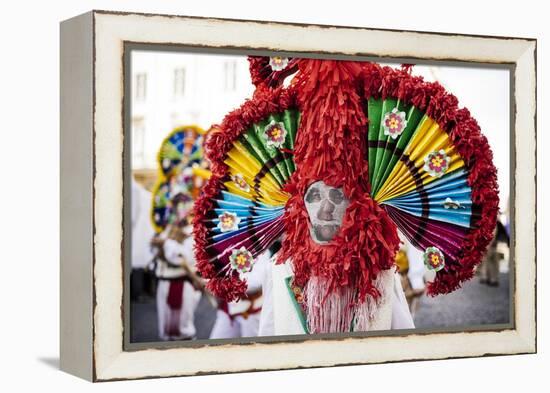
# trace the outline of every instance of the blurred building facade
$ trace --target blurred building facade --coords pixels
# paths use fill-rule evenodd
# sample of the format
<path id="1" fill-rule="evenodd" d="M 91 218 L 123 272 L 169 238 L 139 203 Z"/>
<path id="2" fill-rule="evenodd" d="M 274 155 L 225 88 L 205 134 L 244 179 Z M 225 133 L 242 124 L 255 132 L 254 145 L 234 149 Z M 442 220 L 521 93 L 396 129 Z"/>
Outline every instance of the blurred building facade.
<path id="1" fill-rule="evenodd" d="M 149 188 L 157 170 L 156 155 L 163 138 L 175 127 L 192 124 L 208 129 L 212 124 L 220 123 L 228 112 L 240 106 L 253 93 L 253 86 L 250 80 L 246 56 L 232 56 L 176 52 L 134 51 L 132 55 L 131 114 L 132 167 L 137 180 Z"/>

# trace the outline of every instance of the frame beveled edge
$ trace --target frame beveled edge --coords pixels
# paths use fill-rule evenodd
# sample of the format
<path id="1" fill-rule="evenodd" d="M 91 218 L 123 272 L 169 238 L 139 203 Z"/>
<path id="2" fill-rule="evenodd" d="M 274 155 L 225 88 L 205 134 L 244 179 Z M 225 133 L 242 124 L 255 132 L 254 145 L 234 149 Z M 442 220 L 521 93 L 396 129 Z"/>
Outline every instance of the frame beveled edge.
<path id="1" fill-rule="evenodd" d="M 92 139 L 93 129 L 93 12 L 89 12 L 60 23 L 60 168 L 60 243 L 59 302 L 60 310 L 59 321 L 60 327 L 59 336 L 60 369 L 64 371 L 88 380 L 93 380 L 93 272 L 92 268 L 93 260 L 93 167 L 92 158 L 93 143 Z"/>
<path id="2" fill-rule="evenodd" d="M 507 343 L 513 344 L 508 352 L 500 350 L 483 353 L 466 354 L 456 353 L 447 354 L 439 353 L 424 354 L 423 356 L 408 358 L 404 357 L 400 357 L 389 359 L 377 359 L 371 358 L 359 359 L 359 361 L 345 362 L 341 362 L 335 361 L 321 364 L 305 362 L 299 362 L 299 364 L 291 364 L 257 368 L 243 367 L 236 369 L 227 368 L 223 369 L 215 369 L 210 371 L 202 370 L 185 370 L 185 365 L 180 362 L 179 366 L 184 368 L 160 370 L 156 373 L 153 369 L 143 373 L 128 373 L 128 369 L 124 371 L 125 363 L 135 361 L 131 355 L 136 354 L 148 356 L 153 360 L 160 354 L 168 354 L 171 352 L 184 352 L 178 349 L 152 350 L 147 350 L 129 353 L 122 352 L 122 331 L 120 330 L 119 341 L 120 347 L 113 351 L 101 352 L 105 349 L 100 342 L 104 338 L 102 328 L 95 325 L 102 320 L 103 311 L 101 309 L 106 299 L 102 298 L 98 304 L 95 294 L 106 288 L 100 276 L 96 276 L 96 257 L 94 261 L 94 300 L 94 380 L 107 380 L 137 378 L 170 376 L 185 375 L 194 375 L 227 372 L 235 372 L 278 369 L 309 367 L 320 367 L 350 364 L 359 364 L 402 361 L 437 359 L 456 357 L 485 356 L 502 354 L 531 353 L 536 351 L 536 318 L 534 306 L 535 306 L 535 286 L 529 291 L 527 287 L 521 290 L 527 290 L 528 299 L 525 299 L 533 308 L 531 315 L 528 313 L 516 314 L 516 322 L 521 319 L 520 324 L 516 323 L 516 328 L 510 331 L 504 332 L 504 337 L 501 333 L 500 338 L 511 340 Z M 534 120 L 536 119 L 536 105 L 534 93 L 536 86 L 536 40 L 526 39 L 518 39 L 524 43 L 524 51 L 516 58 L 515 91 L 516 104 L 518 101 L 518 96 L 527 97 L 527 102 L 523 106 L 516 105 L 516 115 L 515 128 L 518 129 L 518 125 L 526 125 L 523 129 L 529 130 L 529 136 L 526 143 L 525 150 L 521 155 L 525 157 L 524 153 L 536 153 L 536 124 Z M 101 185 L 97 178 L 101 176 L 102 171 L 97 170 L 96 165 L 99 161 L 97 156 L 101 155 L 101 150 L 107 146 L 96 139 L 95 135 L 102 134 L 101 130 L 103 125 L 95 116 L 101 117 L 104 105 L 97 107 L 96 94 L 94 94 L 94 169 L 94 222 L 101 221 L 100 217 L 105 217 L 97 213 L 96 209 L 97 205 L 101 206 L 101 202 L 97 199 L 106 200 L 106 198 L 98 198 L 98 194 L 101 194 L 101 187 L 95 187 Z M 153 15 L 149 16 L 141 14 L 136 14 L 130 13 L 126 14 L 101 12 L 94 12 L 94 54 L 96 53 L 96 46 L 98 42 L 96 35 L 96 18 L 106 16 L 115 16 L 127 18 L 132 17 L 142 18 L 159 17 Z M 131 42 L 131 39 L 124 39 L 123 34 L 119 34 L 111 35 L 115 32 L 110 31 L 110 39 L 114 41 L 119 41 L 115 45 L 120 51 L 121 43 L 125 41 Z M 104 227 L 98 225 L 96 228 L 98 237 L 94 236 L 94 250 L 101 246 L 101 238 L 100 233 Z M 101 83 L 98 82 L 98 71 L 95 67 L 96 63 L 96 56 L 94 55 L 94 91 L 101 88 Z M 519 165 L 516 168 L 516 180 L 519 172 L 526 169 L 528 173 L 532 173 L 536 176 L 536 162 L 533 162 L 531 167 L 522 169 Z M 445 340 L 451 340 L 465 334 L 456 333 L 436 334 Z M 526 188 L 519 188 L 536 191 L 536 178 L 533 178 L 533 183 L 526 182 Z M 536 285 L 536 272 L 534 264 L 530 270 L 531 278 L 531 282 Z M 536 222 L 535 217 L 536 211 L 527 221 L 531 222 L 533 230 L 536 231 Z M 166 18 L 170 20 L 193 19 L 199 19 L 197 18 L 167 16 L 161 18 Z M 311 339 L 301 345 L 317 344 L 321 340 Z M 193 351 L 197 354 L 201 352 L 202 348 L 183 348 L 184 351 L 189 350 Z M 387 341 L 388 337 L 379 337 L 379 343 L 384 342 L 384 345 L 390 345 Z M 360 339 L 350 339 L 338 340 L 340 345 L 344 345 L 351 340 L 358 340 Z M 254 347 L 262 347 L 262 343 L 252 345 L 242 345 L 247 349 Z M 289 26 L 289 24 L 269 22 L 271 26 Z M 400 35 L 403 33 L 396 31 L 386 31 L 383 32 L 395 35 Z M 517 40 L 500 37 L 499 38 L 491 37 L 490 40 Z M 118 303 L 119 312 L 122 302 L 122 298 L 120 297 L 113 303 Z M 232 345 L 223 345 L 221 348 L 227 351 L 231 350 Z M 236 21 L 230 20 L 224 20 L 216 19 L 215 22 L 222 22 L 233 23 Z M 116 80 L 120 78 L 121 73 L 117 73 L 114 69 L 109 72 L 117 75 Z M 373 29 L 353 28 L 359 31 L 369 32 Z M 462 37 L 473 37 L 466 35 L 449 35 L 453 38 Z M 536 252 L 533 246 L 531 253 L 534 261 L 536 256 Z M 536 206 L 536 192 L 533 193 L 533 206 Z M 436 37 L 439 33 L 421 33 Z M 208 22 L 212 18 L 203 18 L 201 22 Z M 418 338 L 418 335 L 414 334 L 405 338 Z M 122 63 L 122 57 L 119 52 L 117 59 Z M 489 38 L 476 36 L 475 38 L 484 40 Z M 518 296 L 515 296 L 516 307 L 518 307 Z M 122 99 L 114 101 L 118 101 L 118 108 L 122 103 Z M 529 222 L 525 222 L 523 226 L 529 227 Z M 400 340 L 401 338 L 392 337 L 391 340 Z M 521 301 L 524 305 L 522 309 L 526 309 L 525 301 Z M 110 309 L 108 314 L 112 315 L 113 309 Z M 466 333 L 467 336 L 472 335 L 478 333 Z M 518 252 L 519 246 L 516 249 L 516 261 Z M 119 131 L 121 122 L 117 121 Z M 122 176 L 117 176 L 118 180 L 122 180 Z M 520 110 L 522 106 L 525 107 L 525 111 Z M 382 53 L 376 56 L 387 56 Z M 522 83 L 526 83 L 527 87 L 523 87 Z M 101 370 L 97 369 L 100 362 Z M 100 58 L 104 53 L 99 53 Z M 105 254 L 100 254 L 101 259 Z M 357 342 L 353 344 L 357 348 Z M 486 336 L 485 332 L 480 335 Z M 516 213 L 516 220 L 519 216 Z M 107 25 L 102 25 L 103 29 Z M 529 120 L 532 115 L 531 123 Z M 118 289 L 116 292 L 121 294 Z M 119 62 L 119 71 L 121 71 Z M 517 138 L 516 143 L 520 140 Z M 253 23 L 256 21 L 248 21 Z M 276 48 L 270 50 L 276 50 Z"/>

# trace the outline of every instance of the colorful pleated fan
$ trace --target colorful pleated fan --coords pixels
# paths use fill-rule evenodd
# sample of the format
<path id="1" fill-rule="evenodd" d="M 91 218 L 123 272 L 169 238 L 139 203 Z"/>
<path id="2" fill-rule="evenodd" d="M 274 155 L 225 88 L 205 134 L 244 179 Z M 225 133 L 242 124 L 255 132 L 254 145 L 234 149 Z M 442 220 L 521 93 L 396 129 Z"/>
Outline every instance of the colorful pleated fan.
<path id="1" fill-rule="evenodd" d="M 468 171 L 463 160 L 453 145 L 448 134 L 430 117 L 413 105 L 407 105 L 397 99 L 386 98 L 385 100 L 370 98 L 368 102 L 368 113 L 369 123 L 368 138 L 369 176 L 371 180 L 371 192 L 374 200 L 383 206 L 401 231 L 411 242 L 414 246 L 424 251 L 431 247 L 437 248 L 444 256 L 436 266 L 428 265 L 431 269 L 443 269 L 444 263 L 458 260 L 464 239 L 479 217 L 479 212 L 471 199 L 471 189 L 468 183 Z"/>
<path id="2" fill-rule="evenodd" d="M 211 201 L 212 205 L 210 210 L 205 216 L 203 222 L 207 231 L 207 244 L 205 249 L 213 264 L 234 265 L 238 271 L 245 267 L 239 265 L 234 261 L 236 250 L 241 250 L 254 259 L 273 244 L 283 232 L 282 214 L 289 195 L 282 189 L 295 169 L 292 152 L 299 121 L 299 113 L 295 110 L 286 110 L 280 113 L 270 115 L 262 120 L 251 125 L 233 144 L 225 160 L 228 170 L 226 175 L 219 180 L 219 191 Z"/>
<path id="3" fill-rule="evenodd" d="M 157 156 L 159 170 L 157 180 L 153 190 L 152 201 L 151 218 L 154 228 L 158 232 L 162 232 L 167 225 L 176 222 L 180 216 L 187 213 L 192 207 L 194 197 L 194 183 L 192 175 L 192 166 L 201 162 L 203 155 L 202 143 L 205 132 L 202 128 L 195 126 L 183 126 L 175 129 L 163 140 Z"/>
<path id="4" fill-rule="evenodd" d="M 175 129 L 164 139 L 158 152 L 157 159 L 160 170 L 165 177 L 169 177 L 177 167 L 179 171 L 183 167 L 192 166 L 193 163 L 199 163 L 202 159 L 203 154 L 202 147 L 203 136 L 205 132 L 202 128 L 195 126 L 183 126 Z"/>

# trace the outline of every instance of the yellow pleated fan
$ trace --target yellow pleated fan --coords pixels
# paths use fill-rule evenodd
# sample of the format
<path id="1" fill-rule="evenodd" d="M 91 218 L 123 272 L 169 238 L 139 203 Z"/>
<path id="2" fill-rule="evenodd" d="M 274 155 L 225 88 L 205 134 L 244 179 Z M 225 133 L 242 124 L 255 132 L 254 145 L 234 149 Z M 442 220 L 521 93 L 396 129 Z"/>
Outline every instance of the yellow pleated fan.
<path id="1" fill-rule="evenodd" d="M 228 168 L 227 176 L 223 178 L 219 194 L 212 199 L 213 207 L 207 214 L 204 223 L 208 231 L 208 245 L 205 250 L 216 259 L 226 262 L 232 257 L 227 253 L 233 250 L 255 257 L 266 250 L 282 233 L 283 229 L 282 219 L 285 206 L 289 196 L 283 189 L 295 169 L 293 154 L 294 142 L 299 123 L 300 113 L 293 108 L 279 113 L 271 114 L 264 119 L 251 125 L 233 144 L 224 161 Z"/>
<path id="2" fill-rule="evenodd" d="M 437 251 L 450 258 L 456 259 L 460 252 L 459 247 L 479 213 L 471 200 L 471 189 L 467 182 L 468 174 L 463 160 L 457 152 L 448 134 L 433 119 L 413 105 L 408 105 L 394 98 L 378 99 L 371 98 L 368 102 L 368 116 L 369 120 L 368 145 L 369 176 L 372 198 L 385 209 L 405 236 L 419 249 L 427 250 L 437 244 Z"/>
<path id="3" fill-rule="evenodd" d="M 424 115 L 419 125 L 395 166 L 388 177 L 378 191 L 374 196 L 375 200 L 380 203 L 390 199 L 395 198 L 414 190 L 419 178 L 425 186 L 440 177 L 438 173 L 431 171 L 426 166 L 426 158 L 430 153 L 443 151 L 443 153 L 449 160 L 446 170 L 442 167 L 446 164 L 445 158 L 441 158 L 439 164 L 442 168 L 441 175 L 452 172 L 460 168 L 464 167 L 464 163 L 460 156 L 456 153 L 447 133 L 432 119 Z"/>

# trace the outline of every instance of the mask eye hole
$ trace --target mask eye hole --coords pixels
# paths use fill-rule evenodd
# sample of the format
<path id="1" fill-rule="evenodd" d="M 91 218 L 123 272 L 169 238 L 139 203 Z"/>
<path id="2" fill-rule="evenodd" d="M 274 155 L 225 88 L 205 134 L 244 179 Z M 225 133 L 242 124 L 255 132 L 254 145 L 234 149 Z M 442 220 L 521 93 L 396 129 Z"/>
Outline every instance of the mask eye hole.
<path id="1" fill-rule="evenodd" d="M 317 203 L 321 201 L 321 197 L 319 189 L 315 187 L 314 187 L 310 189 L 306 196 L 306 202 L 311 203 Z"/>
<path id="2" fill-rule="evenodd" d="M 343 192 L 339 189 L 331 189 L 329 192 L 329 197 L 330 201 L 337 205 L 341 204 L 343 202 L 344 198 Z"/>

